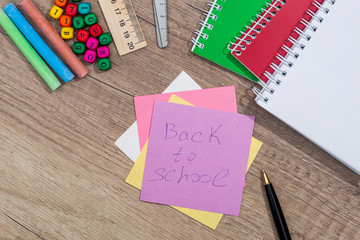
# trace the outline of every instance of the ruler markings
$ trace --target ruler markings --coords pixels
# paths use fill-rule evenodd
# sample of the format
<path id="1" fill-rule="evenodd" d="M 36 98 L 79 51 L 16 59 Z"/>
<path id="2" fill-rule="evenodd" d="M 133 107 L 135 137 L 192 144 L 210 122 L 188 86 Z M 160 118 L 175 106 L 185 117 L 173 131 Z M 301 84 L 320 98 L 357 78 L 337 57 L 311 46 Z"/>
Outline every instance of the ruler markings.
<path id="1" fill-rule="evenodd" d="M 113 36 L 114 42 L 120 55 L 121 56 L 147 46 L 146 41 L 134 11 L 130 0 L 124 0 L 120 1 L 114 0 L 99 0 L 99 2 L 110 30 Z"/>

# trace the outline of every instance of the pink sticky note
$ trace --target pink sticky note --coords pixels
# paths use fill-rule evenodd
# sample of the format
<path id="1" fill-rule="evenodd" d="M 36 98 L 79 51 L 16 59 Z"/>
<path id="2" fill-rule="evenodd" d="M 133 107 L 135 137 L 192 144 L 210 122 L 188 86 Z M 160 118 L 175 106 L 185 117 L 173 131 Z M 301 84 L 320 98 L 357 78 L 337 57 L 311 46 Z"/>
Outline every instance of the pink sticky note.
<path id="1" fill-rule="evenodd" d="M 236 97 L 235 90 L 234 86 L 228 86 L 226 87 L 213 88 L 171 93 L 161 94 L 135 97 L 134 100 L 136 115 L 140 145 L 140 149 L 142 149 L 147 140 L 149 136 L 151 120 L 153 111 L 154 101 L 158 100 L 167 102 L 170 98 L 173 93 L 180 97 L 184 99 L 194 105 L 198 107 L 213 109 L 236 113 L 237 111 Z"/>
<path id="2" fill-rule="evenodd" d="M 148 148 L 141 193 L 140 200 L 145 201 L 182 207 L 232 215 L 239 215 L 244 183 L 254 123 L 254 117 L 245 115 L 177 104 L 159 101 L 155 101 Z"/>

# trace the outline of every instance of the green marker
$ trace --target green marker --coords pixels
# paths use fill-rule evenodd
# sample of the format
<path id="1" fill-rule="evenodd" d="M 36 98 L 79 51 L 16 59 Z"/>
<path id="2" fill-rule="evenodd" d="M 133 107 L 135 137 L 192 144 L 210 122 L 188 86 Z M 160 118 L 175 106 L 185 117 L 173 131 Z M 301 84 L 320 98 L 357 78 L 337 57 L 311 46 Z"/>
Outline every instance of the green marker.
<path id="1" fill-rule="evenodd" d="M 24 55 L 39 74 L 50 88 L 53 91 L 58 88 L 61 84 L 59 81 L 49 68 L 29 43 L 18 29 L 11 20 L 6 14 L 2 8 L 0 8 L 0 24 L 13 41 L 15 44 Z"/>

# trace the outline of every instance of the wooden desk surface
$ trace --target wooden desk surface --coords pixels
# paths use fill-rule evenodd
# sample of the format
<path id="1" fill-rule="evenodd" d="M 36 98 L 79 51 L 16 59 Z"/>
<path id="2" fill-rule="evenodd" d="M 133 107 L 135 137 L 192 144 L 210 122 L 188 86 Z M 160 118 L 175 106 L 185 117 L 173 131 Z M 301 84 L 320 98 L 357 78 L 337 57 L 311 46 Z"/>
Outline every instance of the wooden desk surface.
<path id="1" fill-rule="evenodd" d="M 52 93 L 26 60 L 1 27 L 0 30 L 0 239 L 276 239 L 277 235 L 260 178 L 260 169 L 266 169 L 275 185 L 276 190 L 284 211 L 293 239 L 360 239 L 360 177 L 302 136 L 258 106 L 251 91 L 253 83 L 191 53 L 189 40 L 198 23 L 207 0 L 168 0 L 169 46 L 165 49 L 157 48 L 152 5 L 152 1 L 132 0 L 133 4 L 148 43 L 148 47 L 123 57 L 117 56 L 113 43 L 111 47 L 113 68 L 106 72 L 100 72 L 95 65 L 87 65 L 91 73 L 83 79 L 74 80 Z M 256 116 L 254 136 L 265 143 L 246 177 L 247 182 L 239 217 L 224 216 L 216 230 L 212 230 L 167 206 L 139 202 L 139 191 L 123 182 L 133 164 L 113 143 L 135 120 L 133 97 L 137 95 L 157 94 L 163 91 L 183 69 L 204 88 L 235 85 L 239 112 Z M 35 0 L 36 4 L 46 15 L 52 5 L 52 1 Z M 105 27 L 105 23 L 97 1 L 89 1 L 100 18 L 100 24 Z M 11 1 L 7 0 L 0 3 L 1 8 Z M 53 24 L 59 30 L 59 25 L 53 20 Z"/>

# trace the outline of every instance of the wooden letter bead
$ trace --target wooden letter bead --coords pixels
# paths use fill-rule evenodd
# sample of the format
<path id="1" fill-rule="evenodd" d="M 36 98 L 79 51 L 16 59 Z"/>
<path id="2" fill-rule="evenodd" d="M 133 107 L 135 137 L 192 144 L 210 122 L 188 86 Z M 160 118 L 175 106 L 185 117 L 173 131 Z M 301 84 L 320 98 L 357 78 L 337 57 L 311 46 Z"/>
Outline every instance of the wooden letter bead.
<path id="1" fill-rule="evenodd" d="M 58 20 L 63 13 L 64 11 L 63 9 L 55 5 L 50 9 L 49 15 L 53 18 L 57 20 Z"/>
<path id="2" fill-rule="evenodd" d="M 71 27 L 72 25 L 72 17 L 67 15 L 62 15 L 60 18 L 59 23 L 60 21 L 60 26 L 63 27 Z"/>
<path id="3" fill-rule="evenodd" d="M 86 50 L 84 57 L 84 61 L 91 63 L 94 63 L 96 59 L 96 52 L 92 50 L 88 50 L 90 49 Z"/>
<path id="4" fill-rule="evenodd" d="M 77 16 L 75 17 L 74 17 L 72 22 L 73 24 L 73 26 L 76 30 L 81 29 L 85 27 L 85 23 L 83 17 L 81 16 Z"/>
<path id="5" fill-rule="evenodd" d="M 90 26 L 98 22 L 98 19 L 95 13 L 89 13 L 91 14 L 87 14 L 84 18 L 86 25 Z"/>
<path id="6" fill-rule="evenodd" d="M 89 28 L 89 31 L 91 35 L 92 36 L 96 38 L 100 36 L 102 33 L 103 35 L 103 31 L 100 25 L 99 24 L 95 24 Z"/>
<path id="7" fill-rule="evenodd" d="M 63 27 L 61 30 L 61 37 L 66 40 L 71 39 L 75 38 L 74 37 L 74 29 L 70 27 Z"/>
<path id="8" fill-rule="evenodd" d="M 110 57 L 110 51 L 108 46 L 102 46 L 98 48 L 97 49 L 97 54 L 99 58 L 106 58 Z"/>
<path id="9" fill-rule="evenodd" d="M 73 52 L 77 54 L 81 54 L 85 53 L 86 48 L 85 43 L 79 42 L 75 42 L 73 46 Z"/>
<path id="10" fill-rule="evenodd" d="M 67 1 L 68 0 L 55 0 L 55 5 L 56 5 L 62 8 L 66 7 Z"/>
<path id="11" fill-rule="evenodd" d="M 97 38 L 89 37 L 86 43 L 86 46 L 88 49 L 95 50 L 98 48 L 99 44 L 99 40 L 95 39 Z"/>
<path id="12" fill-rule="evenodd" d="M 85 15 L 90 13 L 91 11 L 91 4 L 89 3 L 80 3 L 78 6 L 78 10 L 79 14 Z"/>
<path id="13" fill-rule="evenodd" d="M 98 64 L 99 69 L 104 71 L 107 70 L 111 69 L 111 63 L 110 58 L 101 58 L 103 59 L 99 59 Z"/>
<path id="14" fill-rule="evenodd" d="M 102 46 L 108 45 L 112 42 L 112 38 L 110 33 L 108 32 L 104 33 L 99 37 L 99 39 L 100 45 L 104 45 Z"/>
<path id="15" fill-rule="evenodd" d="M 77 34 L 77 39 L 80 43 L 81 42 L 85 43 L 89 37 L 89 32 L 85 30 L 81 29 L 80 29 Z"/>
<path id="16" fill-rule="evenodd" d="M 73 17 L 77 15 L 78 6 L 75 4 L 70 3 L 66 6 L 65 13 L 68 15 Z"/>

